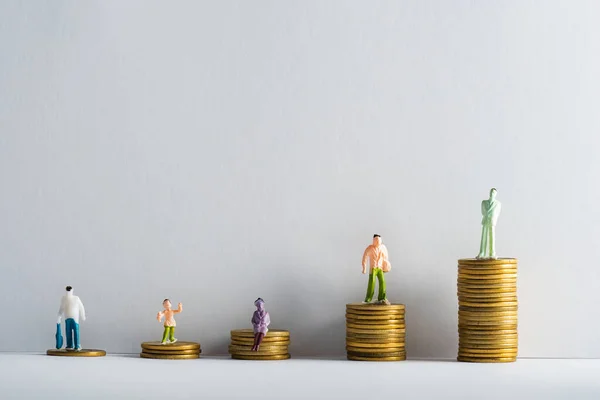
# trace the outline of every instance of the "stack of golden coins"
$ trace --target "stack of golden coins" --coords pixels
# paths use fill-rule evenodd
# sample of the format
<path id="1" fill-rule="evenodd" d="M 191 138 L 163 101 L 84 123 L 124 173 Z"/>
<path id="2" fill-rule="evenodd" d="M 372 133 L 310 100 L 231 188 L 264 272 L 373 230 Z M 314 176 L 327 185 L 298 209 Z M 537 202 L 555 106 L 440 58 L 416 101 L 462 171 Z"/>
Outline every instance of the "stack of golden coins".
<path id="1" fill-rule="evenodd" d="M 517 317 L 518 308 L 517 295 L 517 259 L 508 258 L 492 260 L 462 259 L 458 261 L 458 300 L 459 306 L 458 317 L 459 347 L 457 360 L 467 362 L 512 362 L 516 361 L 518 350 Z"/>
<path id="2" fill-rule="evenodd" d="M 152 342 L 145 342 L 141 343 L 142 351 L 139 355 L 143 358 L 158 359 L 196 359 L 200 357 L 201 347 L 199 343 L 191 342 L 178 341 L 174 343 L 163 344 L 157 341 Z"/>
<path id="3" fill-rule="evenodd" d="M 231 331 L 231 342 L 229 349 L 232 359 L 251 360 L 284 360 L 290 358 L 288 347 L 290 343 L 290 331 L 282 330 L 269 329 L 267 333 L 264 337 L 259 347 L 258 351 L 252 351 L 254 340 L 254 333 L 252 329 L 239 329 Z"/>
<path id="4" fill-rule="evenodd" d="M 347 359 L 358 361 L 401 361 L 406 359 L 405 342 L 405 306 L 401 304 L 384 305 L 374 304 L 346 304 L 346 341 Z"/>

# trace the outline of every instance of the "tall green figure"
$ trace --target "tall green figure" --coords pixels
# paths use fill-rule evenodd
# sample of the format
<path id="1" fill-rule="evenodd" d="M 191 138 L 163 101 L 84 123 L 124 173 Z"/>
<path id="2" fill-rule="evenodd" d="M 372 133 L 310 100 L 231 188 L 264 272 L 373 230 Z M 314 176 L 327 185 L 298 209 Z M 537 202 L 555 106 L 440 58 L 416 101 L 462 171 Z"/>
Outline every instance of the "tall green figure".
<path id="1" fill-rule="evenodd" d="M 388 252 L 386 246 L 382 244 L 381 236 L 376 233 L 373 237 L 373 244 L 370 245 L 365 249 L 362 260 L 362 273 L 365 274 L 368 260 L 370 263 L 370 271 L 367 292 L 364 303 L 371 303 L 374 294 L 375 280 L 377 277 L 379 284 L 378 303 L 390 305 L 390 303 L 387 299 L 386 290 L 386 286 L 384 277 L 384 273 L 390 272 L 391 267 L 388 258 Z"/>
<path id="2" fill-rule="evenodd" d="M 497 259 L 495 247 L 495 226 L 501 211 L 501 203 L 496 198 L 497 190 L 493 187 L 490 191 L 490 196 L 488 200 L 483 200 L 481 205 L 482 219 L 482 233 L 479 253 L 476 259 Z"/>

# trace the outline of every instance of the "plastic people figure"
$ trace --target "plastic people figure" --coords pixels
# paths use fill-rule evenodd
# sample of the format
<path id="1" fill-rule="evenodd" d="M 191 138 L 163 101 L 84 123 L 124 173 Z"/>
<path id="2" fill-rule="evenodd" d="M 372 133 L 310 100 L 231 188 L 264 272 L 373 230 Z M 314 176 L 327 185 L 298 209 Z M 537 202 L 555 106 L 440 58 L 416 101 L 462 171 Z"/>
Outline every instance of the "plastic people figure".
<path id="1" fill-rule="evenodd" d="M 254 337 L 254 344 L 250 351 L 258 351 L 261 343 L 264 337 L 268 331 L 268 326 L 270 323 L 270 317 L 268 312 L 264 308 L 265 304 L 262 298 L 258 298 L 254 303 L 257 309 L 254 313 L 251 321 L 253 325 Z"/>
<path id="2" fill-rule="evenodd" d="M 476 259 L 497 259 L 495 248 L 495 226 L 501 211 L 501 203 L 496 198 L 497 190 L 493 187 L 490 191 L 490 196 L 488 200 L 483 200 L 481 205 L 482 221 L 482 233 L 479 253 Z"/>
<path id="3" fill-rule="evenodd" d="M 157 314 L 157 318 L 158 322 L 161 322 L 162 318 L 165 317 L 164 326 L 164 331 L 162 339 L 161 344 L 175 343 L 177 340 L 174 336 L 174 331 L 176 326 L 176 322 L 174 318 L 174 314 L 182 312 L 182 303 L 178 303 L 178 310 L 171 310 L 171 303 L 169 299 L 165 299 L 163 302 L 164 311 L 162 311 Z"/>
<path id="4" fill-rule="evenodd" d="M 387 300 L 386 291 L 386 286 L 384 277 L 384 273 L 390 272 L 391 266 L 388 259 L 388 252 L 386 246 L 382 244 L 382 240 L 380 235 L 376 234 L 373 237 L 373 243 L 365 249 L 362 260 L 362 273 L 365 274 L 368 260 L 370 263 L 370 271 L 367 292 L 364 303 L 370 303 L 374 294 L 375 280 L 377 277 L 379 285 L 378 303 L 388 305 L 391 303 Z"/>
<path id="5" fill-rule="evenodd" d="M 65 322 L 65 331 L 67 344 L 66 346 L 66 350 L 73 350 L 80 351 L 81 349 L 79 325 L 79 321 L 85 321 L 85 310 L 83 304 L 78 296 L 73 295 L 73 290 L 71 286 L 66 286 L 66 294 L 62 297 L 60 307 L 58 312 L 57 327 L 57 333 L 56 337 L 57 341 L 56 346 L 58 350 L 62 345 L 62 336 L 60 336 L 60 326 L 61 320 L 64 316 Z"/>

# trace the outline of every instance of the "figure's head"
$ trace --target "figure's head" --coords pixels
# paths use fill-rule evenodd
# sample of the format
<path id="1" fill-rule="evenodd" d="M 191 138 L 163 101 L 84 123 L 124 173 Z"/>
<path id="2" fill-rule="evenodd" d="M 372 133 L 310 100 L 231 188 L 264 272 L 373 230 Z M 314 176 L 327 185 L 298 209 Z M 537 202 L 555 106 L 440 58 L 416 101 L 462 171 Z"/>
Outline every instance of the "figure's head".
<path id="1" fill-rule="evenodd" d="M 255 300 L 254 304 L 257 308 L 257 309 L 262 311 L 264 308 L 264 302 L 262 298 L 257 298 L 259 299 Z"/>
<path id="2" fill-rule="evenodd" d="M 373 245 L 377 247 L 381 245 L 382 242 L 381 237 L 379 234 L 374 234 L 373 239 Z"/>
<path id="3" fill-rule="evenodd" d="M 168 310 L 171 309 L 171 303 L 169 299 L 165 299 L 163 302 L 163 304 L 164 308 Z"/>
<path id="4" fill-rule="evenodd" d="M 490 191 L 490 199 L 495 199 L 497 193 L 497 189 L 496 188 L 492 188 Z"/>
<path id="5" fill-rule="evenodd" d="M 68 292 L 72 292 L 72 287 L 70 286 L 66 286 L 66 291 Z"/>

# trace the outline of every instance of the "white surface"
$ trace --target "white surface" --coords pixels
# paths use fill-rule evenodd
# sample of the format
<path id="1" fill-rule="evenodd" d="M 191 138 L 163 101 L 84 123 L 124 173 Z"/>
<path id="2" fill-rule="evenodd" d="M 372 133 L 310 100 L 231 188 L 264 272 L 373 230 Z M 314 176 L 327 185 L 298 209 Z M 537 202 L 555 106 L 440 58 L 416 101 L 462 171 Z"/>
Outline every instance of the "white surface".
<path id="1" fill-rule="evenodd" d="M 148 360 L 132 356 L 111 356 L 93 359 L 70 359 L 37 355 L 0 354 L 0 389 L 3 400 L 14 399 L 148 399 L 320 399 L 462 399 L 486 400 L 491 399 L 558 399 L 597 400 L 600 396 L 600 360 L 545 360 L 521 359 L 511 364 L 470 364 L 451 361 L 409 361 L 393 363 L 366 363 L 341 360 L 321 360 L 293 359 L 282 362 L 255 362 L 224 359 L 209 359 L 174 361 Z"/>
<path id="2" fill-rule="evenodd" d="M 5 316 L 20 334 L 0 342 L 0 351 L 43 351 L 54 344 L 55 317 L 65 285 L 72 285 L 85 304 L 89 319 L 81 326 L 82 345 L 126 353 L 135 352 L 142 341 L 159 339 L 163 328 L 154 319 L 165 296 L 184 304 L 176 334 L 180 340 L 200 340 L 207 354 L 226 354 L 229 329 L 249 326 L 255 298 L 264 297 L 274 327 L 292 331 L 292 353 L 299 355 L 343 355 L 344 303 L 363 299 L 367 284 L 359 261 L 374 232 L 380 233 L 389 250 L 392 271 L 386 276 L 390 300 L 407 304 L 407 351 L 414 357 L 454 357 L 456 353 L 456 259 L 476 256 L 480 237 L 480 204 L 494 185 L 504 209 L 496 230 L 498 255 L 519 258 L 520 355 L 531 357 L 600 357 L 599 324 L 594 308 L 600 301 L 600 245 L 599 171 L 600 11 L 599 1 L 473 1 L 469 0 L 311 1 L 33 1 L 5 0 L 0 2 L 0 283 Z"/>

